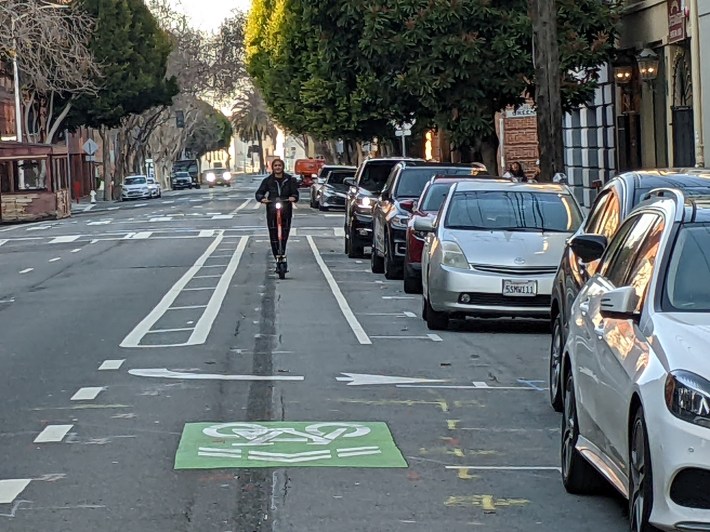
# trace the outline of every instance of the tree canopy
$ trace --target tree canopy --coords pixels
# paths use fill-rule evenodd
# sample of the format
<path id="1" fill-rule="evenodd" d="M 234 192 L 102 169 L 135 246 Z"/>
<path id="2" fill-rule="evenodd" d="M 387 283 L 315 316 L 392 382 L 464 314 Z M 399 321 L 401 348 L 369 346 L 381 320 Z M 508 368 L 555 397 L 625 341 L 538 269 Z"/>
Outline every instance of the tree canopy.
<path id="1" fill-rule="evenodd" d="M 418 126 L 443 128 L 456 148 L 480 150 L 482 142 L 489 144 L 489 152 L 497 146 L 494 131 L 494 114 L 510 105 L 521 104 L 526 93 L 534 96 L 535 83 L 532 56 L 532 29 L 528 14 L 528 1 L 446 0 L 255 0 L 247 24 L 246 41 L 247 69 L 258 86 L 275 120 L 295 133 L 310 134 L 319 138 L 339 136 L 360 139 L 391 134 L 390 122 L 416 118 Z M 568 108 L 588 100 L 595 86 L 598 69 L 610 56 L 617 13 L 616 3 L 597 0 L 558 0 L 558 8 L 564 105 Z"/>

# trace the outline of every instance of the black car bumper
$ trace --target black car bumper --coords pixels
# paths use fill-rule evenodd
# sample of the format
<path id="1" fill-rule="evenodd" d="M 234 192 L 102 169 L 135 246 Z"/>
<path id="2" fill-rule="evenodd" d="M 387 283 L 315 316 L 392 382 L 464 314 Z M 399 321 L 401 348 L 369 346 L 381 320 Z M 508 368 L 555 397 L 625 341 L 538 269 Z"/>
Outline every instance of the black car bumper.
<path id="1" fill-rule="evenodd" d="M 368 215 L 355 211 L 350 222 L 350 236 L 356 245 L 365 246 L 372 246 L 372 216 L 368 214 Z"/>
<path id="2" fill-rule="evenodd" d="M 394 228 L 390 226 L 390 232 L 391 238 L 390 245 L 392 250 L 394 251 L 393 258 L 395 264 L 403 264 L 406 253 L 406 229 Z"/>

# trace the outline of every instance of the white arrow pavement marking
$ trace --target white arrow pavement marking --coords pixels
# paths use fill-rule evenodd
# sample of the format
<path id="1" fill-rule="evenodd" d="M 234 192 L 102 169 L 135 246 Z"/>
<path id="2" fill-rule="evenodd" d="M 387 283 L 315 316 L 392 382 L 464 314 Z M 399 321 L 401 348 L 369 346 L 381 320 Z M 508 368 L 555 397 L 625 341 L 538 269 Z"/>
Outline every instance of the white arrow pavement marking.
<path id="1" fill-rule="evenodd" d="M 158 378 L 195 380 L 212 380 L 235 381 L 304 381 L 304 376 L 273 376 L 222 374 L 207 374 L 180 372 L 169 370 L 166 368 L 154 368 L 150 369 L 131 369 L 128 373 L 135 376 Z"/>
<path id="2" fill-rule="evenodd" d="M 336 377 L 336 381 L 347 382 L 349 386 L 376 385 L 393 384 L 397 385 L 404 384 L 434 383 L 445 382 L 448 380 L 403 377 L 380 375 L 363 374 L 347 373 L 340 373 L 346 377 Z"/>

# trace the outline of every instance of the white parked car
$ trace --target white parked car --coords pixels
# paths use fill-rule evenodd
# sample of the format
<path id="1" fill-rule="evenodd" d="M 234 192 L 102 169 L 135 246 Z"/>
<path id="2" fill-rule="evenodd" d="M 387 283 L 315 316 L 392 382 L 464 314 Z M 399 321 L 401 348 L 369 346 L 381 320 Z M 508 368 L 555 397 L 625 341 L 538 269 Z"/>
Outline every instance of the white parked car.
<path id="1" fill-rule="evenodd" d="M 132 176 L 129 176 L 124 179 L 121 189 L 121 201 L 136 199 L 149 199 L 151 196 L 151 192 L 147 182 L 146 176 L 142 175 L 136 175 Z"/>
<path id="2" fill-rule="evenodd" d="M 562 480 L 569 493 L 592 492 L 605 479 L 627 498 L 632 531 L 673 530 L 710 530 L 710 310 L 710 196 L 692 197 L 674 189 L 652 191 L 651 198 L 634 209 L 608 243 L 601 235 L 578 235 L 569 243 L 591 270 L 591 278 L 584 284 L 570 311 L 568 340 L 563 353 L 562 367 L 564 408 L 561 449 Z"/>
<path id="3" fill-rule="evenodd" d="M 566 240 L 576 231 L 582 220 L 580 209 L 570 190 L 565 185 L 516 183 L 506 179 L 470 178 L 452 185 L 447 197 L 436 218 L 419 217 L 413 222 L 414 230 L 427 234 L 422 255 L 423 315 L 430 329 L 446 329 L 450 318 L 510 316 L 549 318 L 551 288 Z"/>
<path id="4" fill-rule="evenodd" d="M 151 198 L 158 198 L 162 197 L 162 192 L 160 184 L 156 178 L 148 176 L 146 180 L 148 187 L 151 193 Z"/>

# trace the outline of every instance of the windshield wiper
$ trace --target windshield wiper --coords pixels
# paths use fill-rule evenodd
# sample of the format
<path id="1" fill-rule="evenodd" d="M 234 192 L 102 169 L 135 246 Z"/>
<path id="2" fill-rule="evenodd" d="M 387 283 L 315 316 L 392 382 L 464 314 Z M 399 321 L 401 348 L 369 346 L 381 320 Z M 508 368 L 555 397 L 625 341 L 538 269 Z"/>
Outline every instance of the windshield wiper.
<path id="1" fill-rule="evenodd" d="M 467 225 L 448 225 L 447 224 L 446 229 L 461 230 L 491 230 L 491 228 L 481 226 Z"/>

